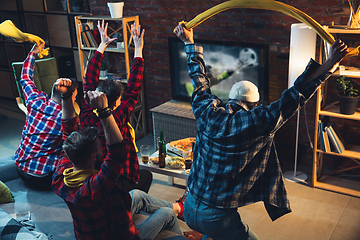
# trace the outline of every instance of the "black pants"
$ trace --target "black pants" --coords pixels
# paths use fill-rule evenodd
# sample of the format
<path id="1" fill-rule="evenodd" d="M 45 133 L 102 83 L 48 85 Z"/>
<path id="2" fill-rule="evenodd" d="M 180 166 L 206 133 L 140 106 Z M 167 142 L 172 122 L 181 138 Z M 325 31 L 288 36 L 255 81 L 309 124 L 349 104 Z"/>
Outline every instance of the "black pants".
<path id="1" fill-rule="evenodd" d="M 52 178 L 54 171 L 51 172 L 45 176 L 38 176 L 40 177 L 30 175 L 26 172 L 22 170 L 17 167 L 17 169 L 16 167 L 19 176 L 25 183 L 25 184 L 34 189 L 39 190 L 51 190 L 52 188 Z"/>
<path id="2" fill-rule="evenodd" d="M 134 189 L 138 189 L 148 193 L 149 190 L 152 182 L 153 177 L 151 172 L 147 170 L 139 170 L 140 176 L 139 181 L 137 184 L 126 178 L 121 178 L 117 181 L 121 188 L 122 187 L 125 191 L 129 191 L 128 192 Z"/>

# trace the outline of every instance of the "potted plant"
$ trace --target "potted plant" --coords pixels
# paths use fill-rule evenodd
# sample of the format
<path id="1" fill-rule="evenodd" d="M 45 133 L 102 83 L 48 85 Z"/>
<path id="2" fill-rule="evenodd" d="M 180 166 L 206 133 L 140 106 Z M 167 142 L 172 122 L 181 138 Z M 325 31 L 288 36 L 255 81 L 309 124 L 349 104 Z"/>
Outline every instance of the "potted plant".
<path id="1" fill-rule="evenodd" d="M 104 61 L 103 62 L 102 60 L 100 69 L 100 73 L 99 77 L 106 77 L 107 73 L 108 65 L 108 63 Z"/>
<path id="2" fill-rule="evenodd" d="M 111 18 L 122 18 L 123 12 L 123 10 L 124 2 L 114 1 L 110 2 L 107 3 L 107 4 L 110 11 Z"/>
<path id="3" fill-rule="evenodd" d="M 344 76 L 341 76 L 340 78 L 336 80 L 337 84 L 338 94 L 339 98 L 340 112 L 342 114 L 350 115 L 355 113 L 355 112 L 359 98 L 360 98 L 358 90 L 353 87 L 352 79 L 348 77 Z"/>

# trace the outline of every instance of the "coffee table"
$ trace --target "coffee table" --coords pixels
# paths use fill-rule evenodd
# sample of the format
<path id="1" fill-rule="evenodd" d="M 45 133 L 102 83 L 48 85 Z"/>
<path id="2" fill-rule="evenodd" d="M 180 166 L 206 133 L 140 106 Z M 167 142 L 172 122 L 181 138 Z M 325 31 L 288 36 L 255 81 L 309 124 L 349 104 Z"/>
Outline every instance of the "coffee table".
<path id="1" fill-rule="evenodd" d="M 170 185 L 174 185 L 174 179 L 175 177 L 187 180 L 188 176 L 189 175 L 185 172 L 185 168 L 178 169 L 174 169 L 170 168 L 167 166 L 164 168 L 159 168 L 158 164 L 156 165 L 150 161 L 149 161 L 148 165 L 141 162 L 141 158 L 139 158 L 139 161 L 140 169 L 146 169 L 146 170 L 160 174 L 167 175 L 168 177 L 168 182 Z M 170 160 L 172 156 L 178 156 L 170 153 L 167 153 L 166 161 Z M 158 156 L 158 151 L 156 151 L 156 152 L 150 155 L 150 160 L 152 156 L 153 157 Z"/>

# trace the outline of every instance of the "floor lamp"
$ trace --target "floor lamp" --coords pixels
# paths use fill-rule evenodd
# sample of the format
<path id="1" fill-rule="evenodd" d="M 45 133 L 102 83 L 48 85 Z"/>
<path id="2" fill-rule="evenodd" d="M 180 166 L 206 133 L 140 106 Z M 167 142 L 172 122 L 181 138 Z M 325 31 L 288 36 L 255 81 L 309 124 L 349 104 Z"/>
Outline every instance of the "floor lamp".
<path id="1" fill-rule="evenodd" d="M 290 49 L 289 60 L 289 73 L 288 88 L 292 87 L 294 83 L 297 78 L 304 70 L 308 63 L 311 58 L 315 59 L 316 41 L 316 32 L 304 23 L 296 23 L 291 25 Z M 294 182 L 299 182 L 304 181 L 308 178 L 306 174 L 296 170 L 297 166 L 298 144 L 299 127 L 299 123 L 300 111 L 298 111 L 297 116 L 296 136 L 295 151 L 295 156 L 294 171 L 290 171 L 283 173 L 286 180 Z"/>

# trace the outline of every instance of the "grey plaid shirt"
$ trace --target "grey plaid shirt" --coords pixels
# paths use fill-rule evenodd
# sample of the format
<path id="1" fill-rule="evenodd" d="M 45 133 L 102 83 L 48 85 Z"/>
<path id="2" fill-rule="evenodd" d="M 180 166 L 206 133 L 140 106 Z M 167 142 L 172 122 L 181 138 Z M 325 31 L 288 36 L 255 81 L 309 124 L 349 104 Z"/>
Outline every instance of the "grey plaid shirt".
<path id="1" fill-rule="evenodd" d="M 210 93 L 210 79 L 205 75 L 205 64 L 203 60 L 203 47 L 192 44 L 185 46 L 189 75 L 193 82 L 194 91 L 191 102 L 192 110 L 197 121 L 197 134 L 194 152 L 194 163 L 188 179 L 188 184 L 191 194 L 200 201 L 211 206 L 221 208 L 236 208 L 256 202 L 263 201 L 270 218 L 274 220 L 291 211 L 275 147 L 274 136 L 277 130 L 292 116 L 297 112 L 315 92 L 317 88 L 330 74 L 328 73 L 318 77 L 303 85 L 305 78 L 321 66 L 312 59 L 303 74 L 296 79 L 295 86 L 285 90 L 279 100 L 272 103 L 268 106 L 259 105 L 248 112 L 239 100 L 230 100 L 224 107 L 220 99 Z"/>

